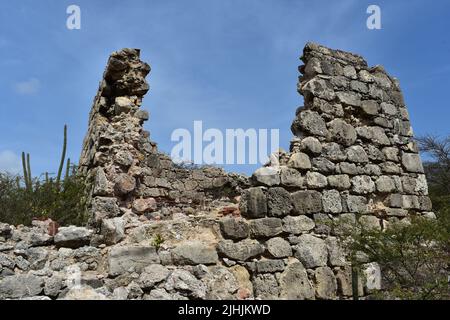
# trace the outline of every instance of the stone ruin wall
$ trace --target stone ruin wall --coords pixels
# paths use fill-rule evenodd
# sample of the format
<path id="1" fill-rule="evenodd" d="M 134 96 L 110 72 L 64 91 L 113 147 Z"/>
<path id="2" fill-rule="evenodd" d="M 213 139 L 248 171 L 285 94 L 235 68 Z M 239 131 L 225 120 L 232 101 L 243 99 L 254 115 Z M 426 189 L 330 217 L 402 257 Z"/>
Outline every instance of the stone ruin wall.
<path id="1" fill-rule="evenodd" d="M 143 128 L 143 123 L 149 119 L 149 113 L 141 108 L 143 96 L 148 92 L 149 86 L 145 78 L 150 71 L 150 66 L 139 59 L 140 51 L 136 49 L 124 49 L 114 53 L 110 57 L 90 114 L 88 130 L 84 142 L 79 164 L 81 173 L 87 176 L 88 192 L 88 214 L 90 218 L 90 225 L 100 229 L 100 234 L 104 233 L 101 229 L 103 225 L 114 224 L 114 218 L 129 212 L 141 215 L 148 214 L 153 218 L 156 216 L 150 214 L 157 211 L 158 218 L 167 219 L 181 208 L 190 207 L 203 207 L 209 204 L 211 200 L 218 197 L 227 189 L 231 195 L 238 195 L 240 188 L 248 184 L 245 178 L 238 175 L 225 173 L 222 169 L 211 167 L 196 168 L 189 170 L 172 162 L 169 156 L 158 151 L 156 143 L 149 139 L 150 133 Z"/>
<path id="2" fill-rule="evenodd" d="M 89 227 L 61 227 L 56 235 L 48 233 L 46 222 L 35 221 L 33 227 L 0 225 L 0 298 L 62 299 L 348 299 L 352 296 L 351 267 L 337 238 L 343 225 L 359 222 L 363 227 L 385 229 L 392 223 L 406 222 L 414 215 L 433 216 L 422 166 L 398 82 L 378 66 L 371 68 L 360 56 L 308 43 L 304 49 L 297 91 L 304 96 L 304 106 L 298 109 L 291 128 L 294 135 L 289 152 L 280 151 L 271 157 L 270 163 L 256 171 L 250 179 L 210 167 L 190 170 L 174 165 L 168 156 L 159 152 L 142 125 L 150 116 L 141 108 L 142 98 L 149 88 L 145 78 L 151 67 L 139 59 L 139 50 L 124 49 L 111 55 L 89 118 L 89 126 L 79 164 L 81 172 L 87 176 Z M 380 287 L 380 271 L 377 263 L 367 261 L 358 285 L 359 294 L 364 297 Z M 69 284 L 74 269 L 78 271 L 79 287 Z"/>

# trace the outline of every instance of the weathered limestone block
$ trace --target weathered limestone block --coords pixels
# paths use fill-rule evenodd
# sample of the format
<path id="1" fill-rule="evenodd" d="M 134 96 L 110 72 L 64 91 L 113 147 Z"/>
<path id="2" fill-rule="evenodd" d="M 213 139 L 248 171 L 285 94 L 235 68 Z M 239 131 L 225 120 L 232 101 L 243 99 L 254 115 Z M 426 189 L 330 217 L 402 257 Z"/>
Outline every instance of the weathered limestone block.
<path id="1" fill-rule="evenodd" d="M 328 254 L 327 247 L 325 241 L 319 238 L 309 234 L 302 234 L 298 239 L 298 244 L 294 247 L 295 251 L 295 257 L 301 261 L 303 265 L 307 268 L 313 268 L 321 266 L 326 266 L 328 258 Z"/>
<path id="2" fill-rule="evenodd" d="M 248 223 L 243 219 L 229 218 L 225 218 L 220 221 L 220 228 L 223 236 L 226 238 L 237 240 L 243 239 L 248 237 L 250 232 L 250 229 Z"/>
<path id="3" fill-rule="evenodd" d="M 250 232 L 252 236 L 256 238 L 263 237 L 270 237 L 278 235 L 282 232 L 282 220 L 278 218 L 261 218 L 259 219 L 251 220 L 249 224 L 250 226 Z"/>
<path id="4" fill-rule="evenodd" d="M 325 213 L 330 213 L 334 214 L 341 213 L 343 208 L 342 207 L 342 202 L 341 197 L 339 191 L 335 190 L 327 190 L 323 191 L 322 196 L 323 209 Z"/>
<path id="5" fill-rule="evenodd" d="M 255 240 L 246 239 L 235 243 L 231 240 L 224 240 L 218 243 L 217 248 L 218 253 L 230 259 L 241 261 L 245 261 L 251 258 L 258 256 L 264 252 L 264 248 L 259 242 Z"/>
<path id="6" fill-rule="evenodd" d="M 179 245 L 172 250 L 172 260 L 174 264 L 183 265 L 194 265 L 203 264 L 205 265 L 216 264 L 218 260 L 218 256 L 216 251 L 213 246 L 198 242 L 187 242 Z"/>
<path id="7" fill-rule="evenodd" d="M 319 267 L 315 270 L 314 274 L 316 290 L 316 294 L 317 298 L 322 299 L 334 299 L 336 295 L 337 287 L 337 282 L 333 272 L 330 267 Z"/>
<path id="8" fill-rule="evenodd" d="M 289 192 L 283 188 L 279 187 L 269 189 L 267 194 L 268 204 L 268 215 L 275 217 L 280 217 L 288 215 L 292 211 L 293 207 L 291 196 Z"/>
<path id="9" fill-rule="evenodd" d="M 311 168 L 311 163 L 308 155 L 304 153 L 299 152 L 297 153 L 293 153 L 290 158 L 288 162 L 288 166 L 293 168 L 298 169 L 306 170 Z"/>
<path id="10" fill-rule="evenodd" d="M 266 245 L 267 249 L 271 256 L 275 258 L 283 258 L 287 257 L 292 256 L 292 249 L 290 245 L 287 241 L 280 237 L 270 238 L 266 243 Z"/>
<path id="11" fill-rule="evenodd" d="M 160 259 L 154 247 L 134 246 L 124 246 L 120 247 L 116 246 L 111 248 L 108 258 L 109 272 L 110 276 L 116 276 L 128 272 L 140 272 L 146 267 L 151 264 L 159 264 Z"/>
<path id="12" fill-rule="evenodd" d="M 61 247 L 76 248 L 81 247 L 85 245 L 88 245 L 90 241 L 94 231 L 83 227 L 70 226 L 68 227 L 63 227 L 59 228 L 58 233 L 55 235 L 54 240 L 56 246 Z"/>
<path id="13" fill-rule="evenodd" d="M 329 131 L 334 140 L 346 146 L 350 146 L 351 145 L 356 141 L 357 135 L 355 130 L 352 126 L 341 119 L 333 119 L 328 125 Z"/>
<path id="14" fill-rule="evenodd" d="M 321 193 L 316 191 L 298 191 L 291 194 L 293 202 L 295 212 L 298 214 L 306 214 L 317 213 L 322 210 L 322 204 Z"/>
<path id="15" fill-rule="evenodd" d="M 264 217 L 267 213 L 267 200 L 266 196 L 261 187 L 254 187 L 248 189 L 243 192 L 242 197 L 240 203 L 240 211 L 242 215 L 248 217 L 253 218 Z"/>
<path id="16" fill-rule="evenodd" d="M 283 219 L 283 223 L 282 230 L 285 232 L 290 233 L 295 235 L 310 231 L 310 230 L 314 229 L 315 225 L 314 221 L 310 218 L 304 215 L 299 215 L 301 216 L 288 216 Z"/>
<path id="17" fill-rule="evenodd" d="M 315 294 L 314 289 L 308 278 L 308 276 L 305 267 L 298 260 L 294 260 L 287 265 L 284 271 L 280 276 L 280 298 L 285 299 L 294 300 L 298 300 L 313 299 Z"/>

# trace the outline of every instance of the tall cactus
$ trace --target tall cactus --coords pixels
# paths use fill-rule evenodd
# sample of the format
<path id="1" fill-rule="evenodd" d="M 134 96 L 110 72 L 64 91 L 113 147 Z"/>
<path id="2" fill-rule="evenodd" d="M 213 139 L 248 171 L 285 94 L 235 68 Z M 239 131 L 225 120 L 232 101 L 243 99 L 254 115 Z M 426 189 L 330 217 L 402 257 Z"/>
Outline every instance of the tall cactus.
<path id="1" fill-rule="evenodd" d="M 23 174 L 25 185 L 25 187 L 27 191 L 31 191 L 32 189 L 31 175 L 30 164 L 30 157 L 28 153 L 26 157 L 24 152 L 22 152 L 22 160 Z"/>
<path id="2" fill-rule="evenodd" d="M 69 177 L 70 173 L 70 167 L 71 163 L 70 162 L 70 158 L 68 158 L 67 161 L 65 175 L 64 179 L 66 182 Z"/>
<path id="3" fill-rule="evenodd" d="M 64 125 L 64 134 L 63 147 L 60 164 L 57 175 L 56 182 L 56 183 L 58 187 L 61 179 L 62 172 L 64 165 L 66 153 L 67 141 L 67 125 Z"/>

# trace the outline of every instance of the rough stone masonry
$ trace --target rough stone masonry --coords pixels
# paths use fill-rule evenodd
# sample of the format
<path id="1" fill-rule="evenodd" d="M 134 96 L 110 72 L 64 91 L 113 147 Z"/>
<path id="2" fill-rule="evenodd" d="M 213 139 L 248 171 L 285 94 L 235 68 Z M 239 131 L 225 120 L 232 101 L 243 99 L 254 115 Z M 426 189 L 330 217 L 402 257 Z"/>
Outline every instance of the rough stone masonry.
<path id="1" fill-rule="evenodd" d="M 0 298 L 7 299 L 349 299 L 352 295 L 351 268 L 338 236 L 345 227 L 358 223 L 366 228 L 385 229 L 395 223 L 407 223 L 414 214 L 434 218 L 421 162 L 398 81 L 387 74 L 381 66 L 369 67 L 361 56 L 308 43 L 303 52 L 298 89 L 304 98 L 304 107 L 298 108 L 291 128 L 294 135 L 289 152 L 280 150 L 267 165 L 257 170 L 250 179 L 212 167 L 191 168 L 175 165 L 168 156 L 160 152 L 143 127 L 150 114 L 141 109 L 142 99 L 149 87 L 145 79 L 151 68 L 139 59 L 139 49 L 124 49 L 111 55 L 94 102 L 79 164 L 81 173 L 87 176 L 89 227 L 62 226 L 56 235 L 48 234 L 48 222 L 35 221 L 32 227 L 0 225 Z M 359 295 L 365 297 L 382 287 L 379 265 L 374 261 L 366 261 L 364 272 L 357 285 Z"/>

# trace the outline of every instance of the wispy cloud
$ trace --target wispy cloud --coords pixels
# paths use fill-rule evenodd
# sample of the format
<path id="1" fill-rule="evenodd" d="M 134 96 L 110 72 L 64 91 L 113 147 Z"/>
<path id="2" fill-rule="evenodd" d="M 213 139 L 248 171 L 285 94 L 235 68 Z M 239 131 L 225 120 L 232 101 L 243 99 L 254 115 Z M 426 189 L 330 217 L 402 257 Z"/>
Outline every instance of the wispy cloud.
<path id="1" fill-rule="evenodd" d="M 8 172 L 14 174 L 15 174 L 19 173 L 20 169 L 20 159 L 18 155 L 13 152 L 9 150 L 2 150 L 4 151 L 0 151 L 0 172 Z"/>
<path id="2" fill-rule="evenodd" d="M 14 87 L 15 92 L 21 95 L 30 95 L 35 94 L 39 91 L 40 87 L 40 81 L 36 78 L 30 78 L 28 80 L 16 83 Z"/>

